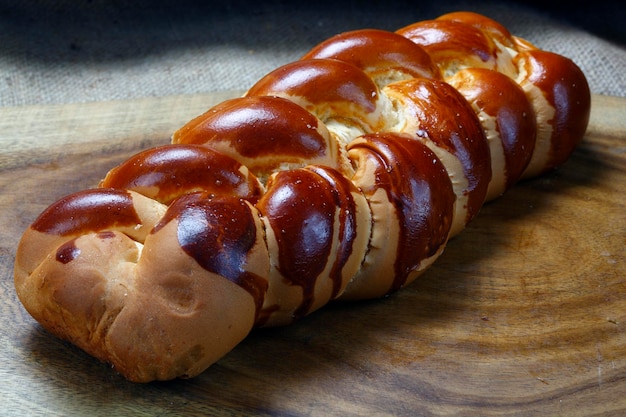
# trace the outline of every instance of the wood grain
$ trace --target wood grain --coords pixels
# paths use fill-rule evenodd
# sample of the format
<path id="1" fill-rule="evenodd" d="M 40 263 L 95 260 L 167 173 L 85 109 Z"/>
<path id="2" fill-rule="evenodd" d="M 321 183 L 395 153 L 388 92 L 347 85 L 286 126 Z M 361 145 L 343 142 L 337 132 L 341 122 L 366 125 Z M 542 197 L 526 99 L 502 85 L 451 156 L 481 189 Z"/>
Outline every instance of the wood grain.
<path id="1" fill-rule="evenodd" d="M 0 415 L 8 415 L 336 415 L 625 415 L 626 411 L 626 129 L 625 98 L 594 96 L 591 125 L 582 145 L 562 168 L 544 177 L 519 184 L 500 199 L 484 207 L 476 220 L 452 242 L 433 268 L 411 286 L 386 299 L 329 306 L 296 324 L 285 328 L 256 331 L 219 363 L 195 379 L 139 385 L 130 383 L 84 353 L 44 332 L 21 307 L 13 290 L 12 270 L 15 248 L 23 230 L 51 202 L 67 193 L 93 186 L 110 168 L 140 149 L 167 142 L 172 131 L 211 105 L 240 92 L 73 105 L 0 108 L 0 315 Z"/>

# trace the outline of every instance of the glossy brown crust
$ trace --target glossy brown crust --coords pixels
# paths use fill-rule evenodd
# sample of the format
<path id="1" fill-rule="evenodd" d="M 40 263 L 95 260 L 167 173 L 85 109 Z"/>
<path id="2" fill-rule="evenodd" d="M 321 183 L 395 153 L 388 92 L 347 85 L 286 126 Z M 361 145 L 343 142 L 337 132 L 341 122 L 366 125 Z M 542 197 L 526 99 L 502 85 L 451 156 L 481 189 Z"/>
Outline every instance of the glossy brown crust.
<path id="1" fill-rule="evenodd" d="M 401 35 L 422 46 L 439 66 L 445 67 L 453 63 L 461 61 L 470 67 L 489 68 L 495 68 L 498 50 L 493 41 L 480 29 L 457 20 L 430 20 L 413 24 L 396 31 Z"/>
<path id="2" fill-rule="evenodd" d="M 14 278 L 18 295 L 27 296 L 22 288 L 26 287 L 30 276 L 46 258 L 51 258 L 62 264 L 69 264 L 78 254 L 76 247 L 76 239 L 83 235 L 92 234 L 101 239 L 109 237 L 112 231 L 118 231 L 126 235 L 132 241 L 143 242 L 153 226 L 159 221 L 165 211 L 165 206 L 155 201 L 128 190 L 98 189 L 90 189 L 71 194 L 62 198 L 47 208 L 25 232 L 19 244 L 16 254 Z M 37 292 L 33 291 L 28 297 L 35 297 Z"/>
<path id="3" fill-rule="evenodd" d="M 534 49 L 520 53 L 516 58 L 519 65 L 523 65 L 528 76 L 527 81 L 540 89 L 548 103 L 555 109 L 555 115 L 550 124 L 552 128 L 552 133 L 550 138 L 551 146 L 548 163 L 540 170 L 524 174 L 528 177 L 539 175 L 560 165 L 566 161 L 583 137 L 589 120 L 591 96 L 589 87 L 586 79 L 580 68 L 569 59 L 551 52 Z"/>
<path id="4" fill-rule="evenodd" d="M 284 98 L 265 96 L 232 99 L 219 104 L 189 122 L 173 134 L 172 142 L 182 144 L 199 144 L 220 151 L 238 161 L 258 176 L 265 177 L 285 164 L 303 165 L 322 161 L 331 164 L 337 152 L 335 144 L 331 143 L 326 129 L 316 117 L 298 105 Z"/>
<path id="5" fill-rule="evenodd" d="M 417 79 L 406 82 L 388 85 L 388 90 L 403 98 L 404 111 L 408 116 L 417 120 L 419 124 L 419 130 L 414 132 L 403 132 L 414 135 L 416 139 L 428 141 L 454 155 L 459 160 L 468 183 L 463 192 L 468 198 L 466 224 L 478 213 L 484 202 L 489 182 L 491 178 L 491 160 L 489 148 L 480 123 L 476 115 L 462 95 L 448 84 L 440 81 L 421 79 Z"/>
<path id="6" fill-rule="evenodd" d="M 82 191 L 62 198 L 49 207 L 32 223 L 31 228 L 42 233 L 64 236 L 85 233 L 113 228 L 134 226 L 142 223 L 133 205 L 132 196 L 125 190 L 103 189 L 95 189 Z"/>
<path id="7" fill-rule="evenodd" d="M 278 96 L 290 99 L 311 112 L 324 121 L 330 118 L 343 120 L 358 124 L 368 130 L 379 127 L 376 122 L 364 121 L 368 115 L 375 112 L 378 94 L 378 89 L 374 82 L 360 68 L 348 63 L 331 59 L 306 59 L 287 64 L 269 73 L 248 90 L 246 96 Z"/>
<path id="8" fill-rule="evenodd" d="M 194 376 L 219 359 L 240 342 L 251 330 L 258 310 L 256 301 L 247 287 L 208 270 L 201 265 L 180 246 L 178 217 L 148 235 L 140 257 L 135 267 L 134 279 L 124 298 L 124 307 L 109 328 L 105 345 L 109 351 L 115 368 L 132 380 L 142 382 Z M 265 277 L 267 273 L 267 253 L 262 242 L 261 223 L 256 221 L 256 243 L 243 259 L 238 260 L 237 264 L 241 269 L 237 277 Z M 216 260 L 217 268 L 228 260 Z M 108 278 L 115 283 L 115 274 Z M 227 233 L 226 241 L 232 240 Z"/>
<path id="9" fill-rule="evenodd" d="M 71 238 L 41 232 L 31 228 L 25 233 L 23 243 L 45 248 L 34 262 L 19 253 L 16 262 L 16 290 L 30 314 L 52 333 L 70 341 L 91 354 L 111 364 L 129 380 L 139 382 L 194 376 L 228 352 L 250 332 L 258 313 L 267 284 L 266 278 L 269 265 L 263 238 L 262 224 L 252 206 L 232 197 L 221 205 L 221 199 L 210 202 L 216 207 L 207 208 L 207 200 L 196 194 L 189 194 L 183 198 L 192 200 L 186 209 L 183 200 L 172 205 L 169 214 L 159 213 L 160 224 L 155 225 L 143 220 L 151 231 L 145 238 L 145 244 L 141 244 L 118 230 L 84 231 L 79 236 Z M 141 218 L 147 218 L 142 198 L 131 194 Z M 237 216 L 237 227 L 229 227 L 218 220 L 228 214 Z M 220 250 L 205 252 L 197 243 L 211 243 Z M 232 250 L 247 249 L 238 257 L 233 257 Z M 224 252 L 220 242 L 230 245 L 228 253 Z M 220 226 L 211 228 L 211 222 Z"/>
<path id="10" fill-rule="evenodd" d="M 494 118 L 504 153 L 506 171 L 505 176 L 505 190 L 509 188 L 520 179 L 529 162 L 534 148 L 536 136 L 536 120 L 533 109 L 521 87 L 510 78 L 493 70 L 477 68 L 463 69 L 447 81 L 464 96 L 466 100 L 488 115 Z"/>
<path id="11" fill-rule="evenodd" d="M 259 311 L 263 303 L 268 284 L 265 279 L 246 270 L 245 266 L 248 261 L 248 256 L 256 243 L 259 232 L 249 204 L 242 199 L 234 197 L 215 198 L 205 193 L 190 193 L 182 196 L 172 203 L 160 222 L 153 229 L 151 233 L 155 234 L 173 220 L 177 221 L 177 238 L 179 246 L 204 269 L 227 279 L 243 288 L 251 294 Z"/>
<path id="12" fill-rule="evenodd" d="M 364 230 L 359 230 L 357 217 L 359 209 L 354 196 L 361 193 L 353 183 L 338 171 L 320 166 L 310 166 L 306 168 L 322 178 L 329 190 L 336 208 L 335 217 L 336 240 L 335 259 L 329 272 L 329 277 L 332 282 L 331 300 L 337 298 L 345 288 L 347 280 L 344 274 L 344 269 L 352 256 L 357 255 L 361 260 L 362 254 L 355 250 L 355 244 L 359 233 L 364 233 Z"/>
<path id="13" fill-rule="evenodd" d="M 49 331 L 107 362 L 131 381 L 144 382 L 196 376 L 236 346 L 254 327 L 289 324 L 336 299 L 362 299 L 385 296 L 411 283 L 438 258 L 450 238 L 475 217 L 486 198 L 504 191 L 519 179 L 542 173 L 564 162 L 584 135 L 590 108 L 590 90 L 581 70 L 571 61 L 515 37 L 497 22 L 475 13 L 455 12 L 402 28 L 394 33 L 371 29 L 343 33 L 315 47 L 300 60 L 274 70 L 249 89 L 245 97 L 225 101 L 192 120 L 172 135 L 172 144 L 141 152 L 112 170 L 96 189 L 75 193 L 52 204 L 24 233 L 16 254 L 14 281 L 17 293 L 28 312 Z"/>
<path id="14" fill-rule="evenodd" d="M 231 158 L 205 147 L 197 145 L 176 145 L 172 144 L 149 149 L 133 156 L 109 172 L 100 184 L 100 187 L 132 190 L 165 204 L 171 203 L 176 197 L 196 191 L 204 191 L 213 195 L 235 196 L 255 202 L 263 192 L 262 187 L 254 175 L 249 172 L 247 168 Z"/>
<path id="15" fill-rule="evenodd" d="M 348 148 L 349 152 L 353 157 L 357 154 L 364 153 L 372 165 L 362 169 L 374 169 L 375 183 L 361 185 L 366 195 L 374 195 L 379 190 L 383 190 L 395 208 L 399 221 L 399 234 L 397 238 L 396 253 L 387 254 L 390 259 L 395 259 L 393 270 L 378 279 L 391 279 L 386 294 L 396 291 L 405 285 L 416 271 L 420 271 L 422 261 L 436 254 L 446 244 L 452 220 L 455 197 L 448 174 L 444 166 L 434 153 L 423 143 L 409 136 L 390 133 L 365 135 L 351 143 Z M 351 291 L 358 292 L 358 288 Z"/>
<path id="16" fill-rule="evenodd" d="M 328 299 L 335 299 L 345 286 L 342 270 L 352 252 L 353 243 L 356 238 L 356 206 L 351 194 L 357 190 L 352 183 L 337 171 L 322 167 L 308 167 L 306 168 L 280 172 L 271 178 L 265 194 L 256 206 L 274 232 L 278 247 L 278 257 L 275 261 L 276 267 L 288 285 L 302 288 L 302 300 L 292 314 L 294 321 L 309 313 L 315 301 L 315 286 L 333 255 L 335 259 L 328 275 L 333 289 Z"/>
<path id="17" fill-rule="evenodd" d="M 440 16 L 435 20 L 444 20 L 456 22 L 468 25 L 487 33 L 491 38 L 505 46 L 512 48 L 516 47 L 511 34 L 503 25 L 483 15 L 471 12 L 463 11 L 458 12 L 452 12 Z"/>
<path id="18" fill-rule="evenodd" d="M 388 77 L 390 72 L 396 71 L 404 75 L 408 78 L 424 77 L 425 78 L 440 79 L 439 70 L 425 50 L 401 35 L 391 32 L 373 29 L 366 29 L 347 32 L 335 36 L 321 43 L 308 52 L 302 59 L 334 59 L 349 63 L 363 70 L 371 77 L 375 79 L 379 77 Z"/>

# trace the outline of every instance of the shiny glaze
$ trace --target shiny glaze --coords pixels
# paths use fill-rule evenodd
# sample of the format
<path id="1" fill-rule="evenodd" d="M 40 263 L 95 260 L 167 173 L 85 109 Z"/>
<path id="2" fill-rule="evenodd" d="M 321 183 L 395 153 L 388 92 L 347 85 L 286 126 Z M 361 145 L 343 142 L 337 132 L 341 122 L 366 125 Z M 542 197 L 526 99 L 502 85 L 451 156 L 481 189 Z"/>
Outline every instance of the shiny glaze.
<path id="1" fill-rule="evenodd" d="M 352 193 L 358 193 L 356 186 L 343 175 L 337 171 L 326 167 L 316 166 L 310 166 L 306 168 L 323 178 L 329 188 L 330 193 L 334 200 L 339 218 L 338 233 L 338 238 L 339 244 L 336 250 L 336 259 L 330 272 L 329 276 L 333 283 L 332 299 L 337 297 L 343 285 L 342 271 L 349 258 L 353 251 L 353 244 L 356 238 L 357 228 L 355 216 L 356 206 Z"/>
<path id="2" fill-rule="evenodd" d="M 467 24 L 486 33 L 489 37 L 510 48 L 515 48 L 515 44 L 509 31 L 502 25 L 498 22 L 483 15 L 472 12 L 463 11 L 459 12 L 452 12 L 439 16 L 436 20 L 447 20 Z"/>
<path id="3" fill-rule="evenodd" d="M 489 146 L 483 132 L 482 127 L 474 111 L 462 95 L 447 83 L 434 80 L 414 79 L 414 80 L 388 85 L 386 89 L 398 92 L 405 98 L 405 111 L 419 121 L 420 130 L 416 132 L 404 132 L 430 141 L 457 157 L 461 163 L 468 181 L 468 185 L 464 191 L 468 196 L 467 221 L 471 220 L 479 211 L 484 201 L 491 176 L 491 160 Z"/>
<path id="4" fill-rule="evenodd" d="M 142 223 L 133 205 L 132 197 L 127 191 L 101 188 L 81 191 L 67 196 L 59 200 L 46 209 L 32 224 L 31 228 L 43 233 L 63 236 L 89 233 L 119 227 L 135 226 Z"/>
<path id="5" fill-rule="evenodd" d="M 523 60 L 528 76 L 528 81 L 538 87 L 543 93 L 545 98 L 554 108 L 556 112 L 552 122 L 551 151 L 550 159 L 546 170 L 551 169 L 565 162 L 583 137 L 589 120 L 591 101 L 590 90 L 586 79 L 579 67 L 569 59 L 551 52 L 539 50 L 530 50 L 519 54 L 515 59 Z"/>
<path id="6" fill-rule="evenodd" d="M 463 62 L 472 67 L 494 68 L 496 64 L 497 49 L 494 43 L 479 29 L 459 21 L 451 20 L 428 20 L 410 25 L 396 32 L 425 48 L 437 64 L 444 67 L 453 62 Z"/>
<path id="7" fill-rule="evenodd" d="M 271 172 L 284 163 L 317 160 L 332 152 L 317 118 L 296 105 L 270 95 L 289 97 L 323 119 L 334 118 L 341 124 L 360 123 L 369 126 L 380 126 L 363 121 L 372 113 L 379 119 L 387 102 L 377 108 L 378 89 L 363 72 L 392 67 L 394 62 L 416 74 L 417 79 L 388 86 L 419 122 L 415 132 L 369 134 L 350 142 L 347 152 L 364 154 L 362 171 L 356 162 L 354 179 L 368 179 L 358 186 L 370 201 L 372 228 L 370 253 L 386 273 L 390 293 L 401 288 L 435 257 L 445 245 L 453 221 L 455 196 L 449 174 L 427 141 L 457 156 L 470 183 L 465 191 L 469 196 L 468 221 L 479 211 L 491 177 L 489 149 L 476 115 L 462 96 L 468 97 L 481 109 L 497 118 L 507 156 L 507 170 L 518 171 L 524 164 L 522 145 L 516 140 L 531 129 L 524 115 L 528 109 L 518 102 L 519 90 L 510 89 L 506 82 L 493 74 L 487 89 L 481 70 L 471 70 L 475 85 L 460 89 L 463 95 L 441 81 L 425 80 L 437 72 L 405 43 L 390 55 L 375 39 L 389 36 L 389 45 L 395 43 L 391 36 L 372 31 L 370 36 L 350 35 L 313 50 L 319 59 L 297 61 L 270 74 L 251 89 L 246 98 L 225 102 L 190 122 L 174 135 L 174 142 L 212 147 L 217 143 L 234 150 L 231 158 L 185 146 L 156 149 L 130 159 L 104 180 L 102 185 L 140 190 L 164 202 L 176 197 L 162 219 L 152 230 L 150 238 L 175 238 L 185 255 L 179 265 L 184 271 L 198 271 L 198 267 L 229 280 L 249 292 L 257 305 L 255 323 L 262 323 L 283 304 L 263 308 L 265 296 L 272 290 L 266 278 L 247 270 L 262 256 L 261 266 L 269 267 L 268 252 L 262 238 L 265 219 L 279 248 L 276 266 L 289 284 L 303 288 L 303 300 L 293 315 L 296 320 L 312 310 L 317 280 L 332 280 L 332 298 L 340 294 L 343 267 L 352 254 L 357 231 L 356 205 L 352 193 L 357 192 L 355 185 L 335 170 L 316 166 L 279 172 L 271 178 L 266 195 L 242 166 L 259 159 L 256 168 Z M 49 241 L 65 241 L 50 253 L 58 263 L 69 264 L 81 254 L 79 235 L 96 232 L 99 239 L 114 238 L 113 228 L 139 226 L 141 222 L 133 205 L 133 194 L 121 189 L 102 188 L 78 193 L 60 200 L 43 213 L 32 225 L 34 231 L 68 237 Z M 589 90 L 582 72 L 567 59 L 535 50 L 529 43 L 515 38 L 511 41 L 522 51 L 516 59 L 526 65 L 527 81 L 539 87 L 555 110 L 551 164 L 562 163 L 583 136 L 589 114 Z M 511 46 L 507 31 L 491 20 L 468 13 L 454 13 L 398 31 L 425 46 L 441 66 L 462 61 L 464 65 L 491 68 L 497 65 L 497 47 L 485 34 L 497 35 L 500 43 Z M 148 357 L 148 367 L 159 371 L 202 360 L 207 346 L 182 343 L 171 329 L 180 323 L 189 328 L 187 336 L 214 332 L 191 316 L 183 322 L 164 317 L 152 344 L 148 338 L 139 341 L 138 350 L 168 351 L 191 346 L 182 360 L 172 365 L 155 356 L 134 357 L 100 337 L 100 332 L 88 332 L 88 340 L 80 347 L 104 360 L 127 357 L 130 366 Z M 75 320 L 57 308 L 37 319 L 50 329 L 67 329 L 67 338 L 75 343 L 85 339 L 84 320 Z M 234 321 L 221 316 L 237 317 L 236 305 L 206 311 L 213 324 L 221 321 L 230 333 Z M 143 325 L 155 318 L 140 308 L 127 322 L 149 335 Z M 45 289 L 27 302 L 44 305 L 46 313 L 57 294 Z M 19 256 L 26 258 L 40 249 L 41 237 L 32 233 Z M 158 275 L 169 259 L 158 257 L 148 270 Z M 55 280 L 46 262 L 33 278 Z M 65 286 L 64 292 L 79 300 L 84 288 Z M 79 277 L 94 275 L 94 268 L 75 268 Z M 180 254 L 174 242 L 161 243 L 161 248 Z M 119 312 L 115 303 L 107 303 L 111 316 Z M 155 204 L 145 211 L 155 214 L 164 207 Z M 101 291 L 112 291 L 121 285 L 104 284 Z M 180 376 L 190 377 L 203 370 L 199 368 Z M 156 253 L 147 243 L 144 255 Z M 85 304 L 92 311 L 94 305 L 87 296 Z M 126 304 L 124 312 L 133 311 L 134 304 Z M 72 322 L 80 324 L 77 338 Z M 43 289 L 32 285 L 32 294 Z M 102 260 L 115 263 L 116 256 Z M 131 284 L 127 290 L 141 291 Z"/>
<path id="8" fill-rule="evenodd" d="M 159 147 L 152 148 L 136 154 L 109 172 L 99 186 L 106 187 L 132 190 L 163 203 L 167 204 L 180 195 L 196 191 L 204 191 L 216 195 L 226 195 L 239 197 L 254 201 L 262 194 L 262 188 L 258 180 L 239 163 L 231 158 L 207 148 L 196 145 L 166 145 Z"/>
<path id="9" fill-rule="evenodd" d="M 382 189 L 387 193 L 389 201 L 394 204 L 399 219 L 400 233 L 398 237 L 397 253 L 389 256 L 395 255 L 394 280 L 388 292 L 395 291 L 402 287 L 411 273 L 419 268 L 422 261 L 432 256 L 446 243 L 452 222 L 455 197 L 450 179 L 444 166 L 434 153 L 424 144 L 407 135 L 388 133 L 364 135 L 348 145 L 349 152 L 367 152 L 371 161 L 376 161 L 376 183 L 364 192 L 368 195 L 374 194 L 377 189 Z"/>
<path id="10" fill-rule="evenodd" d="M 257 314 L 259 312 L 267 289 L 267 279 L 245 270 L 249 253 L 256 243 L 257 231 L 251 208 L 243 200 L 232 197 L 221 197 L 211 198 L 207 193 L 191 193 L 182 196 L 173 202 L 161 220 L 153 229 L 151 233 L 156 234 L 166 225 L 172 221 L 177 221 L 177 236 L 180 247 L 204 269 L 227 279 L 249 292 L 255 301 Z"/>
<path id="11" fill-rule="evenodd" d="M 279 256 L 277 267 L 282 276 L 292 284 L 302 287 L 303 293 L 303 301 L 294 313 L 294 318 L 299 318 L 307 314 L 314 301 L 315 282 L 326 267 L 331 254 L 335 233 L 335 215 L 339 211 L 339 247 L 336 261 L 332 268 L 329 278 L 333 281 L 333 298 L 337 296 L 342 283 L 341 269 L 352 252 L 352 244 L 356 236 L 355 203 L 350 193 L 357 189 L 339 173 L 329 168 L 319 167 L 311 167 L 279 172 L 269 181 L 267 192 L 256 206 L 268 221 L 275 234 L 278 246 Z"/>
<path id="12" fill-rule="evenodd" d="M 327 138 L 319 126 L 319 120 L 313 115 L 289 100 L 277 97 L 253 96 L 228 100 L 215 106 L 207 112 L 191 121 L 173 134 L 173 143 L 201 144 L 208 147 L 227 147 L 231 149 L 230 155 L 238 160 L 237 155 L 245 158 L 245 165 L 253 172 L 263 171 L 268 172 L 278 168 L 283 163 L 307 161 L 326 157 L 329 152 Z M 259 162 L 254 161 L 260 158 Z"/>
<path id="13" fill-rule="evenodd" d="M 261 79 L 248 91 L 247 96 L 253 96 L 274 95 L 289 98 L 297 102 L 310 111 L 319 115 L 323 113 L 335 118 L 345 118 L 351 120 L 360 120 L 366 115 L 375 111 L 378 92 L 376 85 L 362 70 L 353 65 L 341 61 L 330 59 L 308 59 L 294 62 L 283 66 L 271 72 Z"/>
<path id="14" fill-rule="evenodd" d="M 447 81 L 469 101 L 479 109 L 496 119 L 496 128 L 500 136 L 504 151 L 506 170 L 506 185 L 509 189 L 521 176 L 529 162 L 534 148 L 536 135 L 536 118 L 532 107 L 521 87 L 507 76 L 491 70 L 478 68 L 463 69 Z"/>
<path id="15" fill-rule="evenodd" d="M 382 74 L 392 71 L 398 71 L 407 74 L 411 77 L 422 77 L 440 79 L 439 70 L 425 50 L 401 35 L 391 32 L 374 29 L 359 30 L 347 32 L 337 35 L 318 45 L 306 54 L 302 59 L 335 59 L 352 64 L 363 70 L 371 76 Z"/>
<path id="16" fill-rule="evenodd" d="M 55 259 L 59 262 L 63 264 L 67 264 L 75 259 L 80 255 L 81 251 L 76 245 L 76 239 L 71 239 L 70 241 L 66 242 L 57 248 Z"/>

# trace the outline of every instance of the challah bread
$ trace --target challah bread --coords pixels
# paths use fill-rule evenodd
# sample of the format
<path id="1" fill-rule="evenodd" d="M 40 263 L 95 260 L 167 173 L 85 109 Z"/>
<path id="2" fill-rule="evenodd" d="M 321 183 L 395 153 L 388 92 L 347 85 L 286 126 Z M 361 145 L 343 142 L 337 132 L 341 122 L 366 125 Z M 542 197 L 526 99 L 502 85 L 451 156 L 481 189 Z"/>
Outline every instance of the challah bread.
<path id="1" fill-rule="evenodd" d="M 521 178 L 530 178 L 544 173 L 565 162 L 581 139 L 589 121 L 590 91 L 584 74 L 570 59 L 551 52 L 540 50 L 526 40 L 512 35 L 498 23 L 481 15 L 469 12 L 457 12 L 444 15 L 434 20 L 415 23 L 396 32 L 423 47 L 438 65 L 446 81 L 463 68 L 483 68 L 505 74 L 521 86 L 534 111 L 536 130 L 535 146 L 530 161 Z"/>
<path id="2" fill-rule="evenodd" d="M 541 174 L 565 162 L 584 135 L 590 111 L 590 91 L 583 74 L 570 59 L 540 50 L 487 17 L 460 11 L 408 26 L 395 32 L 370 29 L 342 33 L 314 47 L 299 60 L 270 72 L 249 89 L 245 96 L 225 101 L 192 120 L 173 134 L 172 143 L 140 152 L 110 171 L 97 188 L 76 192 L 51 205 L 25 232 L 17 250 L 14 276 L 17 293 L 28 312 L 48 330 L 109 364 L 129 380 L 140 382 L 196 376 L 236 346 L 255 327 L 286 325 L 337 299 L 348 300 L 382 297 L 411 283 L 439 257 L 448 241 L 475 217 L 484 203 L 502 194 L 518 180 Z"/>

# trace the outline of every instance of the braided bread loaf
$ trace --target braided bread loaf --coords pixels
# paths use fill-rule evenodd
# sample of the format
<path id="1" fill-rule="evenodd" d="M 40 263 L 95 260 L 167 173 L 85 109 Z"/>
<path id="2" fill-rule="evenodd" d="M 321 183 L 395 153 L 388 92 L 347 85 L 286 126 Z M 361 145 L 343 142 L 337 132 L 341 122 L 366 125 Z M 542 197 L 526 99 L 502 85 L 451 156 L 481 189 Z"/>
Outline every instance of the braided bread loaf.
<path id="1" fill-rule="evenodd" d="M 409 284 L 434 262 L 450 239 L 467 225 L 485 202 L 497 197 L 519 180 L 541 174 L 564 162 L 584 135 L 590 111 L 590 92 L 583 73 L 569 59 L 541 50 L 507 32 L 500 24 L 478 14 L 459 12 L 409 26 L 394 33 L 375 29 L 343 33 L 316 46 L 300 60 L 273 71 L 251 87 L 245 96 L 223 102 L 174 132 L 172 143 L 141 152 L 110 171 L 97 188 L 71 194 L 48 207 L 23 235 L 17 252 L 15 268 L 16 292 L 29 313 L 51 332 L 112 365 L 129 380 L 142 382 L 195 376 L 231 350 L 255 327 L 289 324 L 336 299 L 352 300 L 384 296 Z"/>

